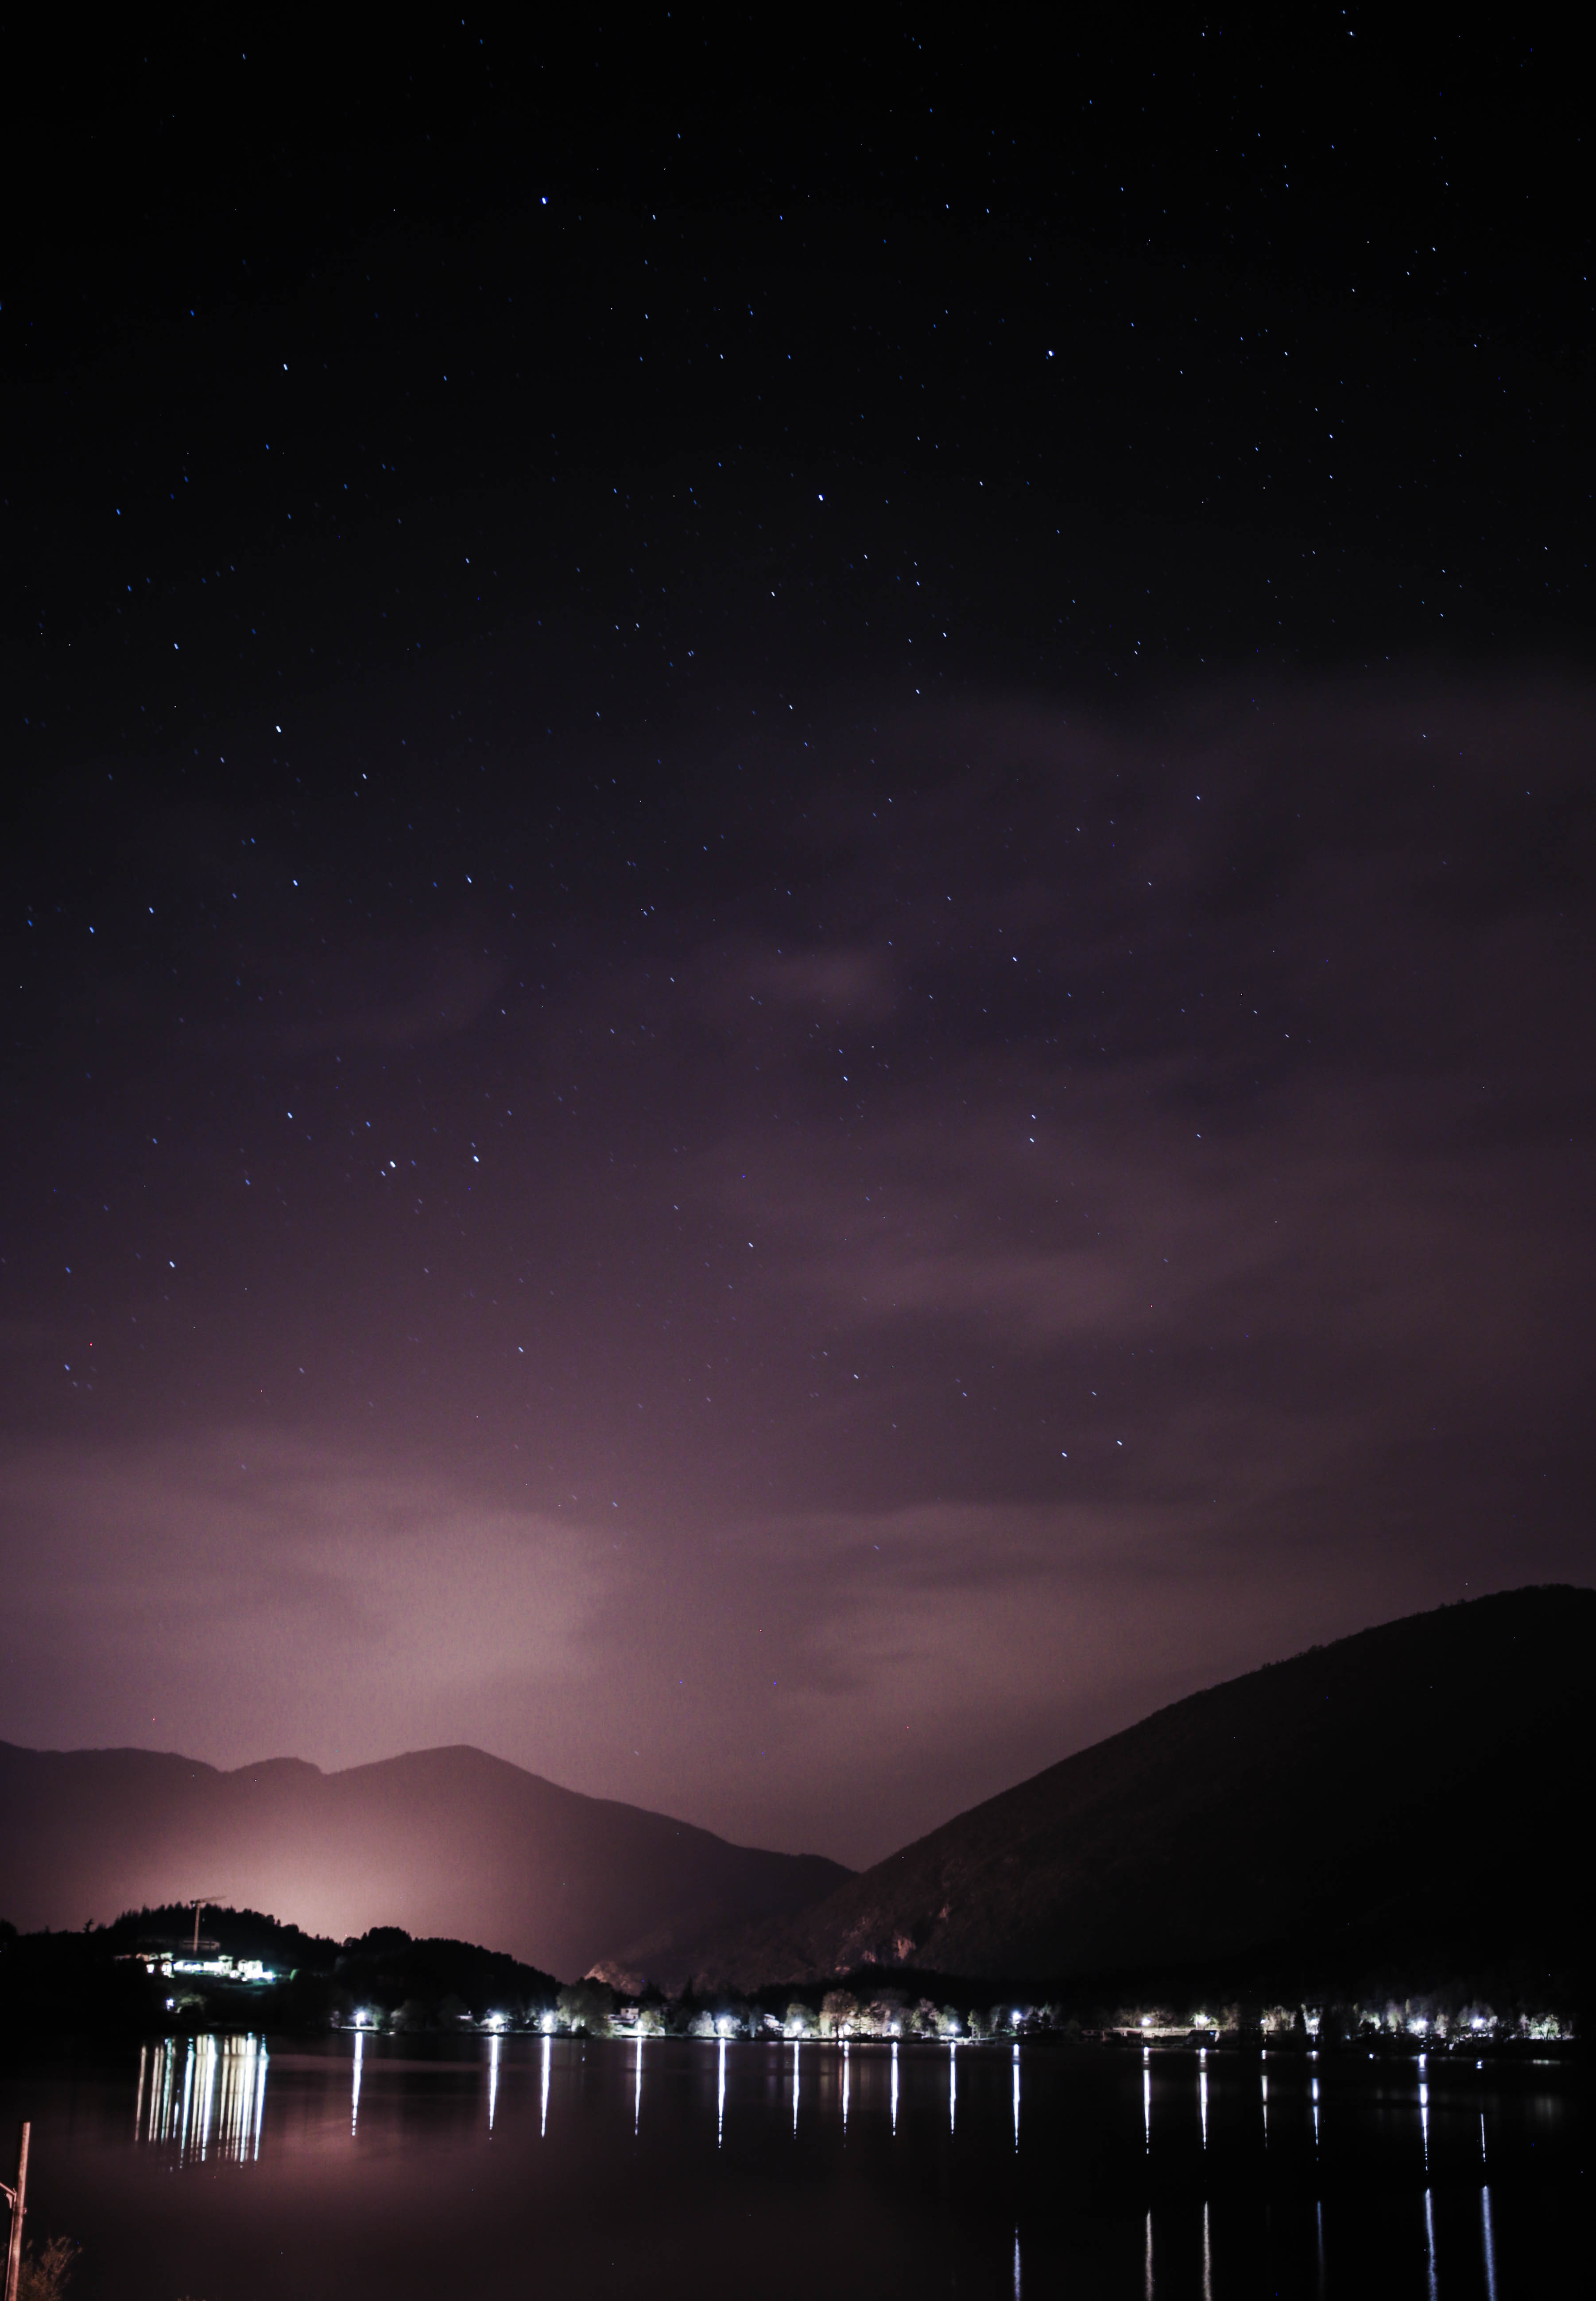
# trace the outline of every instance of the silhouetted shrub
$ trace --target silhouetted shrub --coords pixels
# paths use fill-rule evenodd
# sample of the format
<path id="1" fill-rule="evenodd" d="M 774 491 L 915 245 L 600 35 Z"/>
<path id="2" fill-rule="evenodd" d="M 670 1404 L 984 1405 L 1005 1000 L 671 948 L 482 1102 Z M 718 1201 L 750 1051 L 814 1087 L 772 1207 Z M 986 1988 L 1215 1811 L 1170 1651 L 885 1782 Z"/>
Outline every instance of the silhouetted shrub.
<path id="1" fill-rule="evenodd" d="M 77 2243 L 66 2237 L 52 2237 L 25 2250 L 21 2270 L 18 2292 L 19 2301 L 63 2301 L 78 2252 Z"/>

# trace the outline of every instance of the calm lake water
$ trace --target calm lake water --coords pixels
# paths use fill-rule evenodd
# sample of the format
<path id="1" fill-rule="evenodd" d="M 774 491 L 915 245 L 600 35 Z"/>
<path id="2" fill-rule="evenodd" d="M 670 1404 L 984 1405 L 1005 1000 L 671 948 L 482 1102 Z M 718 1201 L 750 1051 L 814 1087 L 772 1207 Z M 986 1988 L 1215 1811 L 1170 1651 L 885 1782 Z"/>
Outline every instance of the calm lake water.
<path id="1" fill-rule="evenodd" d="M 77 2301 L 258 2301 L 265 2296 L 442 2301 L 598 2295 L 1064 2297 L 1399 2296 L 1499 2301 L 1592 2289 L 1584 2080 L 1568 2066 L 1220 2051 L 1119 2052 L 1091 2047 L 650 2041 L 358 2039 L 347 2034 L 319 2044 L 241 2037 L 155 2044 L 113 2064 L 40 2067 L 0 2078 L 0 2145 L 8 2155 L 18 2115 L 34 2121 L 29 2230 L 79 2238 Z"/>

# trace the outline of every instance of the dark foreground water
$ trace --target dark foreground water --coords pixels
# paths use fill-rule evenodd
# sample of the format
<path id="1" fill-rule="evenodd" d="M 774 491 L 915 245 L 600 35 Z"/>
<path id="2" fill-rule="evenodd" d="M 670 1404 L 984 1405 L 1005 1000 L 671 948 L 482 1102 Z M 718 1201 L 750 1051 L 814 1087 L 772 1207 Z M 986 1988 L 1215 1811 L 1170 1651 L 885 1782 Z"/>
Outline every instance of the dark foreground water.
<path id="1" fill-rule="evenodd" d="M 9 2157 L 16 2116 L 34 2121 L 29 2233 L 80 2238 L 77 2301 L 255 2301 L 265 2296 L 443 2301 L 578 2296 L 1064 2297 L 1404 2296 L 1497 2301 L 1595 2290 L 1583 2078 L 1566 2065 L 1244 2053 L 867 2044 L 355 2039 L 314 2045 L 241 2037 L 158 2043 L 112 2066 L 40 2068 L 0 2078 L 0 2149 Z"/>

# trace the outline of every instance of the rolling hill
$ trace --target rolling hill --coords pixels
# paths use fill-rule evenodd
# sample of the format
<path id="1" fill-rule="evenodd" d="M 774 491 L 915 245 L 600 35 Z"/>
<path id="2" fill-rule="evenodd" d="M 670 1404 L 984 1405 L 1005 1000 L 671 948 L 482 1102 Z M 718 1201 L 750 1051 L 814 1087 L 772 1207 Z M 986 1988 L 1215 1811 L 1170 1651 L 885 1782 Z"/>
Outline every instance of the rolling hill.
<path id="1" fill-rule="evenodd" d="M 0 1743 L 0 1913 L 24 1930 L 107 1922 L 123 1911 L 208 1894 L 339 1939 L 378 1924 L 480 1943 L 561 1977 L 576 1977 L 601 1958 L 632 1963 L 639 1947 L 658 1962 L 678 1941 L 758 1916 L 790 1914 L 851 1874 L 831 1861 L 738 1847 L 702 1829 L 620 1803 L 586 1797 L 471 1747 L 432 1749 L 330 1775 L 299 1760 L 278 1759 L 226 1773 L 183 1757 L 132 1749 L 41 1753 Z"/>
<path id="2" fill-rule="evenodd" d="M 816 1979 L 873 1965 L 974 1977 L 1047 1979 L 1186 1968 L 1245 1958 L 1327 1972 L 1396 1960 L 1462 1971 L 1522 1960 L 1588 1961 L 1593 1912 L 1584 1840 L 1596 1764 L 1596 1591 L 1546 1586 L 1487 1597 L 1379 1627 L 1191 1696 L 961 1814 L 792 1917 L 753 1924 L 702 1949 L 692 1962 L 701 1983 L 746 1987 Z"/>

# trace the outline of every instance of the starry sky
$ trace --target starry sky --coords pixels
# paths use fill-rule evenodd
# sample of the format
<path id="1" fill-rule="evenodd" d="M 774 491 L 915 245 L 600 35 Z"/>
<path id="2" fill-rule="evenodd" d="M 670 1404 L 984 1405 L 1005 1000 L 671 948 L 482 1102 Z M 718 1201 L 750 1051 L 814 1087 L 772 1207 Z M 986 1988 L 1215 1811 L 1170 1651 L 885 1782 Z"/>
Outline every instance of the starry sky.
<path id="1" fill-rule="evenodd" d="M 11 88 L 0 363 L 4 395 L 4 1125 L 0 1134 L 0 1737 L 343 1764 L 453 1740 L 749 1840 L 860 1862 L 1191 1688 L 1400 1612 L 1533 1579 L 1589 1580 L 1593 869 L 1588 163 L 1573 58 L 1526 31 L 1403 43 L 1377 16 L 1324 9 L 1267 32 L 1091 21 L 1043 69 L 1032 19 L 990 34 L 889 11 L 857 40 L 659 10 L 539 37 L 438 13 L 383 54 L 206 12 L 87 55 L 38 30 Z"/>

